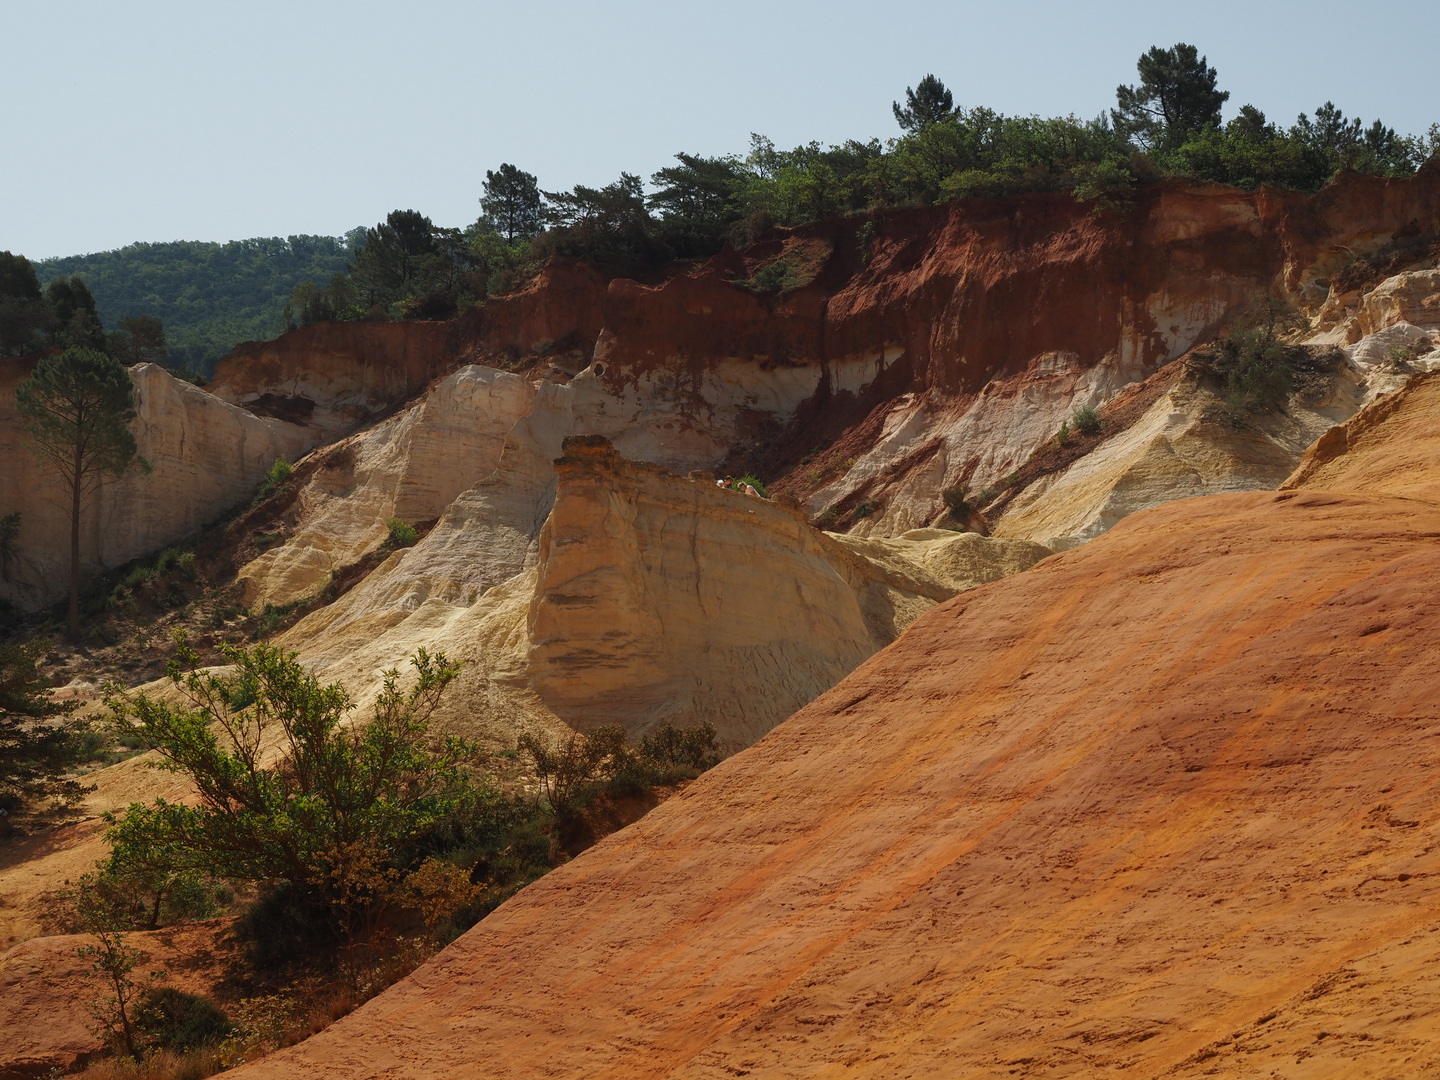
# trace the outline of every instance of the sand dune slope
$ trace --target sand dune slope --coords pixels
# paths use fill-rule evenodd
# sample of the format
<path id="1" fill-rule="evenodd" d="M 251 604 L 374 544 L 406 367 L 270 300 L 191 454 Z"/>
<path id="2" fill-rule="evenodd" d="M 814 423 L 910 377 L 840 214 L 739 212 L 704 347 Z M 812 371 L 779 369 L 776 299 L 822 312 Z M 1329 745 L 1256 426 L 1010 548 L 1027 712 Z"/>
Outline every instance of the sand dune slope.
<path id="1" fill-rule="evenodd" d="M 250 1077 L 498 1077 L 1425 1076 L 1440 1054 L 1440 676 L 1432 644 L 1440 637 L 1440 469 L 1407 480 L 1405 496 L 1312 490 L 1233 494 L 1178 502 L 1130 516 L 1103 539 L 936 607 L 838 686 L 647 817 L 526 890 L 413 976 L 316 1038 L 248 1069 Z M 1433 393 L 1412 392 L 1387 423 L 1438 417 Z"/>

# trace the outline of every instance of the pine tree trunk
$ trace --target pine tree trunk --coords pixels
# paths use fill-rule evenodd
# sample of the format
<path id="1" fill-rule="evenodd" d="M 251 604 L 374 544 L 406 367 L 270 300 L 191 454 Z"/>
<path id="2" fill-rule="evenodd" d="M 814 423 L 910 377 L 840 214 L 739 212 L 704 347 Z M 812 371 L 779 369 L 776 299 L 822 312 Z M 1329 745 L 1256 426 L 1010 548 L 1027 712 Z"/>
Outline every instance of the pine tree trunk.
<path id="1" fill-rule="evenodd" d="M 76 475 L 72 493 L 71 523 L 70 588 L 68 618 L 68 635 L 71 642 L 78 643 L 80 635 L 79 598 L 80 558 L 80 535 L 81 489 L 80 477 Z"/>

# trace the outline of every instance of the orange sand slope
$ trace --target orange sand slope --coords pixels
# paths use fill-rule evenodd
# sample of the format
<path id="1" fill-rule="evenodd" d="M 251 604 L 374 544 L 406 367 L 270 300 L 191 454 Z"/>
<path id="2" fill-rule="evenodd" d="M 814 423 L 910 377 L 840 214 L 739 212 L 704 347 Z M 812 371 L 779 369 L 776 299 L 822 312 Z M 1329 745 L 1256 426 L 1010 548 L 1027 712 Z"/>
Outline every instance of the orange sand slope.
<path id="1" fill-rule="evenodd" d="M 1395 430 L 1394 459 L 1414 462 L 1401 497 L 1370 490 L 1246 493 L 1178 502 L 1128 518 L 1106 537 L 938 606 L 836 688 L 646 818 L 530 887 L 414 976 L 312 1040 L 258 1064 L 246 1076 L 526 1077 L 1415 1076 L 1440 1075 L 1440 718 L 1440 464 L 1422 443 L 1440 430 L 1440 378 L 1418 381 L 1359 437 L 1374 467 L 1385 428 Z M 1326 467 L 1339 488 L 1346 474 L 1334 458 Z"/>

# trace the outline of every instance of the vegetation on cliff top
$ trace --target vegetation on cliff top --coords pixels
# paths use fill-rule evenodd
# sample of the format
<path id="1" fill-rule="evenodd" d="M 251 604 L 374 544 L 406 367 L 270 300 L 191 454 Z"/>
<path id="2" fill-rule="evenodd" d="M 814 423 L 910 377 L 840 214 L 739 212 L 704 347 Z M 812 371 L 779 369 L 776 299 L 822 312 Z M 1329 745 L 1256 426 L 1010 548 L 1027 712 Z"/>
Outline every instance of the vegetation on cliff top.
<path id="1" fill-rule="evenodd" d="M 1227 122 L 1220 111 L 1230 95 L 1220 87 L 1218 74 L 1192 44 L 1147 50 L 1137 63 L 1138 83 L 1118 87 L 1115 108 L 1094 118 L 1009 116 L 985 107 L 958 105 L 940 79 L 929 73 L 893 105 L 899 136 L 782 148 L 755 134 L 746 153 L 711 157 L 683 152 L 646 182 L 628 171 L 608 185 L 545 192 L 536 176 L 509 162 L 485 174 L 478 221 L 463 229 L 439 226 L 414 209 L 397 210 L 371 228 L 351 230 L 344 238 L 298 236 L 219 243 L 138 244 L 116 251 L 37 263 L 41 279 L 88 283 L 99 323 L 114 328 L 126 316 L 157 315 L 168 329 L 171 365 L 202 373 L 240 340 L 271 338 L 290 326 L 340 319 L 441 318 L 522 285 L 550 254 L 590 259 L 630 274 L 674 260 L 709 257 L 727 241 L 742 248 L 776 225 L 789 226 L 879 208 L 1064 189 L 1099 210 L 1126 211 L 1137 185 L 1171 175 L 1251 189 L 1264 184 L 1314 191 L 1344 169 L 1392 177 L 1408 175 L 1440 151 L 1440 124 L 1417 136 L 1403 136 L 1377 119 L 1367 126 L 1327 101 L 1286 128 L 1249 103 Z M 14 311 L 0 264 L 0 349 L 26 351 L 5 339 Z"/>

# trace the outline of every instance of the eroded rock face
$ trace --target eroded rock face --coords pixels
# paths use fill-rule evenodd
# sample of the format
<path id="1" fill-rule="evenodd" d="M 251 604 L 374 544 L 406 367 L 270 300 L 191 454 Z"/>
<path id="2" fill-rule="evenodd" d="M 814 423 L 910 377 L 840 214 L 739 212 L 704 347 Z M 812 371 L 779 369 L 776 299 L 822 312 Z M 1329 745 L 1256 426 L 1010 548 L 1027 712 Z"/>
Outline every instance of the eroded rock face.
<path id="1" fill-rule="evenodd" d="M 603 438 L 569 439 L 558 465 L 559 497 L 540 537 L 538 578 L 529 613 L 531 683 L 549 708 L 573 727 L 623 724 L 634 737 L 664 719 L 683 725 L 709 721 L 732 748 L 750 744 L 894 639 L 924 610 L 964 588 L 1033 565 L 1049 549 L 939 531 L 884 543 L 842 543 L 810 527 L 800 512 L 719 487 L 707 473 L 682 480 L 661 468 L 627 463 Z"/>
<path id="2" fill-rule="evenodd" d="M 120 480 L 105 479 L 82 513 L 82 574 L 89 576 L 153 552 L 191 534 L 245 502 L 277 457 L 297 458 L 307 445 L 307 434 L 293 424 L 253 415 L 169 374 L 154 364 L 132 367 L 138 417 L 132 425 L 140 458 Z M 0 474 L 0 511 L 20 510 L 22 518 L 16 561 L 8 580 L 0 583 L 0 593 L 24 610 L 36 610 L 64 598 L 69 588 L 70 521 L 53 475 L 27 451 L 28 440 L 15 411 L 14 389 L 33 369 L 33 362 L 5 361 L 0 386 L 0 456 L 6 463 Z"/>
<path id="3" fill-rule="evenodd" d="M 1343 488 L 1225 494 L 1134 513 L 1097 541 L 933 608 L 898 641 L 747 751 L 728 760 L 642 820 L 527 888 L 414 975 L 320 1035 L 244 1070 L 245 1077 L 466 1077 L 482 1048 L 494 1076 L 607 1075 L 636 1077 L 990 1075 L 997 1064 L 1142 1076 L 1265 1075 L 1302 1061 L 1315 1076 L 1384 1077 L 1440 1054 L 1436 905 L 1440 902 L 1440 777 L 1431 765 L 1440 686 L 1432 645 L 1440 631 L 1440 477 L 1428 432 L 1440 431 L 1440 403 L 1428 379 L 1352 421 L 1358 460 L 1331 459 Z M 1364 487 L 1389 456 L 1405 488 Z"/>

